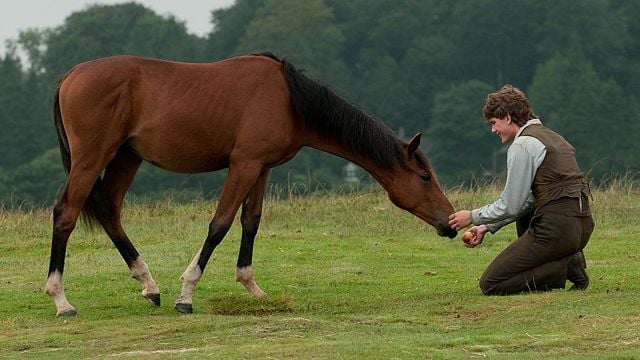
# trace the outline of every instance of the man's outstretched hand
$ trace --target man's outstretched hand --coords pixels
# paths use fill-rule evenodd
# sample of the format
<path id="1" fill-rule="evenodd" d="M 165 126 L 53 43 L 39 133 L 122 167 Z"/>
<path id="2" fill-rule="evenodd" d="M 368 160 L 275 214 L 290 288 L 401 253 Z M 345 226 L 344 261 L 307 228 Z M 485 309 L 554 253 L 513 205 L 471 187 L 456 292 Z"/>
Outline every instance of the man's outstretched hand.
<path id="1" fill-rule="evenodd" d="M 462 210 L 464 211 L 459 211 L 449 216 L 449 224 L 454 230 L 458 231 L 465 228 L 471 224 L 471 212 L 467 210 Z"/>

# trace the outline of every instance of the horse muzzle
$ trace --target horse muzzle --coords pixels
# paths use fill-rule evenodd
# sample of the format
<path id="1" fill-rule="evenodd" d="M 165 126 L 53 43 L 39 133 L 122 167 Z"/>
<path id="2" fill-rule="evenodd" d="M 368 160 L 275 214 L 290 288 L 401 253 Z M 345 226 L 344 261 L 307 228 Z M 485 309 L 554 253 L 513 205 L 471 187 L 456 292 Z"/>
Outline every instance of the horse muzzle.
<path id="1" fill-rule="evenodd" d="M 444 224 L 440 224 L 437 228 L 438 235 L 442 237 L 447 237 L 451 239 L 455 238 L 457 235 L 457 231 L 452 228 L 449 224 L 443 225 Z"/>

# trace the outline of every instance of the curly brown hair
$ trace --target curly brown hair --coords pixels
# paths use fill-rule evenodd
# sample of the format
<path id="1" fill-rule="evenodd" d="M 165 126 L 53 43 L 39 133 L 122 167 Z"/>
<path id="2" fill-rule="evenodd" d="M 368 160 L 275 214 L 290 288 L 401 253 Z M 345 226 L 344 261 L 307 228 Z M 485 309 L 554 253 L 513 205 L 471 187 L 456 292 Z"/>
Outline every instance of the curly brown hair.
<path id="1" fill-rule="evenodd" d="M 484 117 L 488 120 L 492 118 L 497 118 L 501 119 L 510 114 L 513 121 L 521 127 L 529 120 L 538 118 L 534 112 L 525 93 L 513 86 L 508 84 L 503 86 L 500 90 L 489 94 L 487 97 L 486 103 L 483 109 Z"/>

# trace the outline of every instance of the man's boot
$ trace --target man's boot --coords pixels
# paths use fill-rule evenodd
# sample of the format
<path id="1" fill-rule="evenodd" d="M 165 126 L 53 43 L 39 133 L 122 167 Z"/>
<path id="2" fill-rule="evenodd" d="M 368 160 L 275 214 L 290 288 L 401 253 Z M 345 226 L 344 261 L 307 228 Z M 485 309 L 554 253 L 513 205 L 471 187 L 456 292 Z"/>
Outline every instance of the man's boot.
<path id="1" fill-rule="evenodd" d="M 569 259 L 567 265 L 567 279 L 573 283 L 573 284 L 569 290 L 584 290 L 588 287 L 589 283 L 589 277 L 586 271 L 586 262 L 583 251 L 581 250 L 569 256 Z"/>

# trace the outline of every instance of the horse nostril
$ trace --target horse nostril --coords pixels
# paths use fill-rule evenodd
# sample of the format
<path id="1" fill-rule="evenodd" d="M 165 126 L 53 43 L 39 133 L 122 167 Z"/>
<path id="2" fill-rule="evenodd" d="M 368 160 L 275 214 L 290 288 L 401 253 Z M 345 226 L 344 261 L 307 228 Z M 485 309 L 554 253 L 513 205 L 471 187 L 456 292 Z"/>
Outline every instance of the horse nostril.
<path id="1" fill-rule="evenodd" d="M 457 231 L 453 229 L 450 225 L 447 224 L 445 229 L 445 235 L 451 239 L 455 238 L 457 235 Z"/>
<path id="2" fill-rule="evenodd" d="M 438 232 L 439 236 L 445 237 L 445 236 L 451 239 L 455 238 L 457 235 L 457 231 L 452 228 L 449 224 L 440 224 L 438 227 Z"/>

